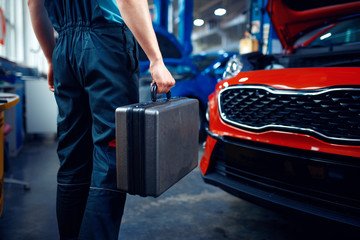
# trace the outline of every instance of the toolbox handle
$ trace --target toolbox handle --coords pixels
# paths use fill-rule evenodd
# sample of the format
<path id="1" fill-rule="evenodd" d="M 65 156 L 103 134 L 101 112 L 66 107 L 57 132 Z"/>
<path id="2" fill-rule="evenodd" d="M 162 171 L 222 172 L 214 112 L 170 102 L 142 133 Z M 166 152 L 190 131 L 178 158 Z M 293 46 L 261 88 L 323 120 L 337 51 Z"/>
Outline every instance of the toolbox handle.
<path id="1" fill-rule="evenodd" d="M 157 86 L 156 82 L 154 82 L 151 87 L 150 89 L 151 93 L 151 100 L 154 102 L 156 102 L 157 90 Z M 170 91 L 166 93 L 166 96 L 168 100 L 171 98 L 171 91 Z"/>

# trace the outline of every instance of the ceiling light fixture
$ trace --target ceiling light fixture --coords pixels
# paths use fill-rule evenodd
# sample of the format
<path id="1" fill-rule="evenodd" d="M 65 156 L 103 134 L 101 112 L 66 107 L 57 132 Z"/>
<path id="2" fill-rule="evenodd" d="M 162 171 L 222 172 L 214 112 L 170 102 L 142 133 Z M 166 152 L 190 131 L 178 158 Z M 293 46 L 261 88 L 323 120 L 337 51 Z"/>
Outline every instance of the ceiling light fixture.
<path id="1" fill-rule="evenodd" d="M 195 19 L 193 23 L 194 25 L 199 27 L 203 25 L 204 24 L 204 20 L 202 19 Z"/>
<path id="2" fill-rule="evenodd" d="M 327 38 L 331 37 L 332 34 L 331 33 L 327 33 L 323 35 L 320 37 L 320 40 L 323 40 Z"/>
<path id="3" fill-rule="evenodd" d="M 217 8 L 214 12 L 215 15 L 218 16 L 222 16 L 226 14 L 226 9 L 222 8 Z"/>

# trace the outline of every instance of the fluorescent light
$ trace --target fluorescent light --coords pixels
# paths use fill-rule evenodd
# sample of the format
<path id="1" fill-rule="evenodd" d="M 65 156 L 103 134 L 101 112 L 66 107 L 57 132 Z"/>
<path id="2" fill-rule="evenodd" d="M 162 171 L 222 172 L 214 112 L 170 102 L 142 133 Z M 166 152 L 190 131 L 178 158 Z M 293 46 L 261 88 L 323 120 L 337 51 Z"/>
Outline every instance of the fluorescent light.
<path id="1" fill-rule="evenodd" d="M 222 8 L 217 8 L 214 12 L 215 15 L 218 16 L 222 16 L 226 14 L 226 9 Z"/>
<path id="2" fill-rule="evenodd" d="M 323 40 L 330 37 L 332 34 L 331 33 L 327 33 L 323 35 L 320 37 L 320 40 Z"/>
<path id="3" fill-rule="evenodd" d="M 204 20 L 202 19 L 195 19 L 193 23 L 195 26 L 199 26 L 199 27 L 203 25 L 204 24 Z"/>

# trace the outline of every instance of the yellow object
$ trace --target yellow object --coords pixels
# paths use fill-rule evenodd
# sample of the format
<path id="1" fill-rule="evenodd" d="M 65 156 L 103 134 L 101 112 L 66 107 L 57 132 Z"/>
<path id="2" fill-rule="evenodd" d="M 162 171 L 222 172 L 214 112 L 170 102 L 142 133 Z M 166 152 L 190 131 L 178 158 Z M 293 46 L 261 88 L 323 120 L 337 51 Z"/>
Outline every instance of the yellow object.
<path id="1" fill-rule="evenodd" d="M 255 38 L 251 38 L 247 37 L 240 40 L 239 48 L 240 54 L 244 54 L 257 51 L 259 50 L 259 42 Z"/>
<path id="2" fill-rule="evenodd" d="M 3 100 L 7 102 L 3 103 L 0 103 L 0 189 L 0 216 L 1 216 L 3 208 L 4 196 L 4 135 L 3 131 L 4 123 L 4 111 L 16 105 L 19 101 L 19 96 L 15 95 L 16 94 L 4 93 L 0 93 L 0 100 Z"/>

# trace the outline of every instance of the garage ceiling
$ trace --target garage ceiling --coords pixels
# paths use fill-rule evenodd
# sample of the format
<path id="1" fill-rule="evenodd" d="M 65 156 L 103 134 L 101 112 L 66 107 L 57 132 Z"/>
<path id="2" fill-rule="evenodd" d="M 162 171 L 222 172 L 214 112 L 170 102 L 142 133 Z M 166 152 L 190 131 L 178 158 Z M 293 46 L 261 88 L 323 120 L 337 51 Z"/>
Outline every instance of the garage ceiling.
<path id="1" fill-rule="evenodd" d="M 211 52 L 223 50 L 228 51 L 233 51 L 238 49 L 239 41 L 243 36 L 245 30 L 246 32 L 246 24 L 248 15 L 247 8 L 249 10 L 250 0 L 193 0 L 194 7 L 193 14 L 193 20 L 199 18 L 204 20 L 204 25 L 200 26 L 193 26 L 192 39 L 194 48 L 192 52 Z M 180 19 L 176 18 L 178 0 L 169 0 L 172 2 L 174 11 L 174 32 L 176 35 L 177 22 Z M 216 8 L 223 8 L 227 11 L 225 15 L 219 16 L 213 15 Z M 153 5 L 153 0 L 148 0 L 150 7 Z"/>
<path id="2" fill-rule="evenodd" d="M 194 0 L 194 19 L 198 18 L 202 18 L 206 21 L 208 19 L 212 19 L 221 18 L 214 15 L 214 10 L 217 8 L 222 7 L 220 8 L 225 8 L 227 11 L 226 15 L 223 16 L 226 18 L 232 18 L 238 15 L 243 13 L 246 8 L 246 4 L 247 0 Z"/>
<path id="3" fill-rule="evenodd" d="M 227 11 L 226 15 L 222 17 L 229 19 L 227 18 L 233 18 L 239 15 L 240 14 L 244 14 L 244 10 L 246 9 L 246 4 L 251 0 L 194 0 L 193 5 L 194 3 L 194 16 L 193 14 L 194 19 L 199 18 L 201 18 L 205 20 L 220 18 L 214 15 L 214 10 L 217 8 L 221 7 L 226 9 Z M 148 2 L 150 6 L 153 4 L 153 0 L 148 0 Z M 169 1 L 173 1 L 175 0 L 171 0 Z"/>

